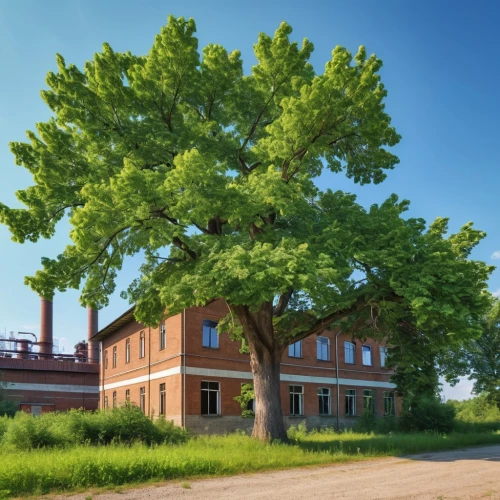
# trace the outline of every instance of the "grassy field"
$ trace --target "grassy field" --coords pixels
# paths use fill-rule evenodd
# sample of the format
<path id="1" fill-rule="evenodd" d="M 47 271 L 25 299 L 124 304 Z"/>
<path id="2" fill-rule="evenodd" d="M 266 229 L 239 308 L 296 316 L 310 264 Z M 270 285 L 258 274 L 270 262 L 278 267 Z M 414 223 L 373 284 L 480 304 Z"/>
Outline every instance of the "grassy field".
<path id="1" fill-rule="evenodd" d="M 243 435 L 215 436 L 194 438 L 184 444 L 151 446 L 137 444 L 133 445 L 81 446 L 66 448 L 48 448 L 21 452 L 4 446 L 0 451 L 0 498 L 47 493 L 51 491 L 69 491 L 85 488 L 115 486 L 167 479 L 184 479 L 203 476 L 227 475 L 264 470 L 364 460 L 372 458 L 484 444 L 500 444 L 500 433 L 452 434 L 445 436 L 426 434 L 410 434 L 374 435 L 350 433 L 337 434 L 332 432 L 307 434 L 299 432 L 295 434 L 293 445 L 259 443 Z"/>

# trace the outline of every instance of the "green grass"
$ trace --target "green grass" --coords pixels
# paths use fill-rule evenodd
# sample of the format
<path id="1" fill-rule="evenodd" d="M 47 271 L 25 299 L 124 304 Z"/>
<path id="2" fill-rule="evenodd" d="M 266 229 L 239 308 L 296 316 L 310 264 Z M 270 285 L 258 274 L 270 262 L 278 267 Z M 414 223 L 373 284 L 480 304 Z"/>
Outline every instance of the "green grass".
<path id="1" fill-rule="evenodd" d="M 264 470 L 338 463 L 427 451 L 457 448 L 482 444 L 500 444 L 500 433 L 452 434 L 445 436 L 426 434 L 395 434 L 386 436 L 350 433 L 296 433 L 294 445 L 272 444 L 262 444 L 242 435 L 198 437 L 180 445 L 163 445 L 151 447 L 140 445 L 79 446 L 70 448 L 50 448 L 20 452 L 4 446 L 1 450 L 0 473 L 0 497 L 23 496 L 31 494 L 43 494 L 53 491 L 73 491 L 87 488 L 116 486 L 168 479 L 186 479 L 195 477 L 228 475 Z"/>

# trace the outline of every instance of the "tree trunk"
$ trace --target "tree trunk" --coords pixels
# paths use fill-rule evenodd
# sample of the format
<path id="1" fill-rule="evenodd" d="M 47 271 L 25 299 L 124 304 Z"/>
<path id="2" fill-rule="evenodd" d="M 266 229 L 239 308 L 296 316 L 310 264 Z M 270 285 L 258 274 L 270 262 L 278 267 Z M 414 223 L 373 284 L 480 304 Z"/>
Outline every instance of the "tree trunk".
<path id="1" fill-rule="evenodd" d="M 255 415 L 255 419 L 252 436 L 262 441 L 268 441 L 279 440 L 283 442 L 287 442 L 287 436 L 283 420 L 283 416 L 281 402 L 280 379 L 280 373 L 281 351 L 272 353 L 264 349 L 263 355 L 260 360 L 251 350 L 251 364 L 254 380 L 254 389 L 255 399 L 254 403 Z"/>
<path id="2" fill-rule="evenodd" d="M 280 379 L 280 366 L 283 347 L 278 343 L 273 330 L 273 312 L 272 303 L 268 302 L 263 304 L 259 310 L 255 312 L 251 311 L 247 306 L 232 306 L 231 310 L 238 316 L 247 342 L 250 350 L 251 367 L 253 372 L 255 401 L 254 400 L 255 420 L 252 436 L 263 441 L 279 440 L 283 442 L 287 442 L 287 435 L 285 429 L 281 404 Z"/>

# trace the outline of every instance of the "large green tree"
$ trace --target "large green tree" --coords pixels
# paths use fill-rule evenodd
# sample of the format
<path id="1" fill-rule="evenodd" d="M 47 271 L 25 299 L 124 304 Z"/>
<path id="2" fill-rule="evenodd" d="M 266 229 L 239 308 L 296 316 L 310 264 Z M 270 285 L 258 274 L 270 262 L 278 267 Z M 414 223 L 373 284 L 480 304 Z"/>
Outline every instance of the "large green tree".
<path id="1" fill-rule="evenodd" d="M 467 224 L 458 234 L 447 236 L 446 220 L 440 218 L 427 229 L 423 220 L 402 218 L 408 204 L 395 196 L 366 210 L 348 193 L 320 189 L 314 181 L 325 169 L 346 175 L 361 184 L 381 182 L 399 160 L 388 149 L 400 140 L 384 109 L 385 89 L 379 76 L 382 61 L 361 47 L 354 57 L 343 47 L 336 47 L 322 73 L 316 73 L 308 61 L 314 46 L 306 39 L 301 46 L 289 40 L 291 27 L 283 22 L 272 37 L 261 33 L 254 47 L 257 64 L 244 76 L 239 51 L 229 53 L 219 45 L 207 45 L 199 55 L 194 21 L 169 17 L 146 57 L 114 52 L 107 43 L 81 71 L 57 55 L 58 73 L 49 72 L 42 95 L 54 116 L 28 135 L 30 142 L 10 144 L 17 163 L 32 172 L 34 185 L 16 193 L 26 209 L 0 207 L 0 216 L 18 242 L 53 236 L 58 220 L 69 214 L 71 244 L 55 259 L 43 258 L 43 269 L 25 281 L 43 297 L 51 297 L 55 291 L 82 287 L 81 302 L 96 307 L 105 306 L 125 257 L 140 252 L 146 253 L 141 275 L 132 283 L 126 295 L 136 304 L 136 318 L 151 325 L 159 322 L 166 309 L 170 314 L 223 297 L 230 311 L 219 329 L 245 341 L 250 353 L 256 403 L 255 438 L 286 440 L 279 390 L 281 356 L 288 344 L 321 332 L 340 320 L 359 327 L 370 321 L 375 335 L 391 328 L 409 315 L 421 332 L 434 332 L 437 338 L 463 338 L 477 333 L 476 318 L 484 308 L 483 290 L 490 270 L 482 263 L 467 259 L 470 251 L 484 235 Z"/>
<path id="2" fill-rule="evenodd" d="M 450 378 L 454 378 L 456 383 L 458 377 L 465 376 L 474 381 L 473 394 L 484 396 L 485 400 L 496 405 L 500 410 L 500 300 L 493 297 L 491 308 L 480 321 L 481 333 L 477 338 L 471 338 L 462 344 L 460 350 L 456 353 L 450 366 Z"/>

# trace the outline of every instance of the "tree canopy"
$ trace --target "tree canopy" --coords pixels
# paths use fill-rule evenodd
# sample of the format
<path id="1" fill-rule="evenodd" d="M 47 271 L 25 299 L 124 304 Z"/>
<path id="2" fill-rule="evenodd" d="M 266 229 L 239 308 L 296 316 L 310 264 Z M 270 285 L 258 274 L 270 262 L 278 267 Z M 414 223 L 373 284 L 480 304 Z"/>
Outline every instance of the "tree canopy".
<path id="1" fill-rule="evenodd" d="M 131 284 L 126 294 L 136 305 L 136 317 L 147 324 L 158 324 L 166 309 L 170 314 L 223 297 L 231 312 L 219 328 L 245 340 L 251 349 L 254 378 L 268 351 L 276 360 L 290 342 L 321 332 L 338 320 L 354 331 L 362 331 L 369 321 L 371 333 L 385 336 L 406 318 L 433 342 L 456 342 L 479 332 L 477 322 L 488 301 L 484 293 L 491 267 L 468 258 L 472 249 L 485 235 L 467 223 L 457 234 L 447 235 L 447 219 L 439 218 L 427 228 L 422 219 L 404 219 L 408 204 L 394 196 L 366 210 L 352 194 L 318 187 L 317 177 L 326 169 L 346 175 L 361 184 L 381 182 L 400 160 L 388 150 L 401 140 L 384 108 L 386 91 L 380 77 L 381 60 L 361 47 L 354 58 L 347 49 L 336 46 L 322 73 L 317 73 L 308 61 L 314 46 L 306 38 L 300 46 L 290 40 L 291 27 L 283 22 L 272 37 L 261 33 L 254 47 L 257 64 L 244 76 L 240 54 L 210 43 L 199 54 L 194 21 L 170 16 L 146 57 L 116 52 L 107 44 L 80 70 L 57 55 L 58 73 L 49 72 L 42 97 L 55 115 L 48 122 L 36 124 L 37 132 L 28 132 L 29 143 L 11 143 L 16 162 L 33 173 L 34 185 L 16 193 L 26 208 L 18 209 L 0 205 L 0 220 L 8 225 L 16 242 L 51 237 L 66 212 L 69 216 L 71 242 L 58 257 L 42 259 L 43 268 L 25 281 L 39 294 L 50 299 L 56 289 L 81 288 L 81 303 L 95 307 L 105 306 L 125 257 L 145 252 L 141 275 Z"/>

